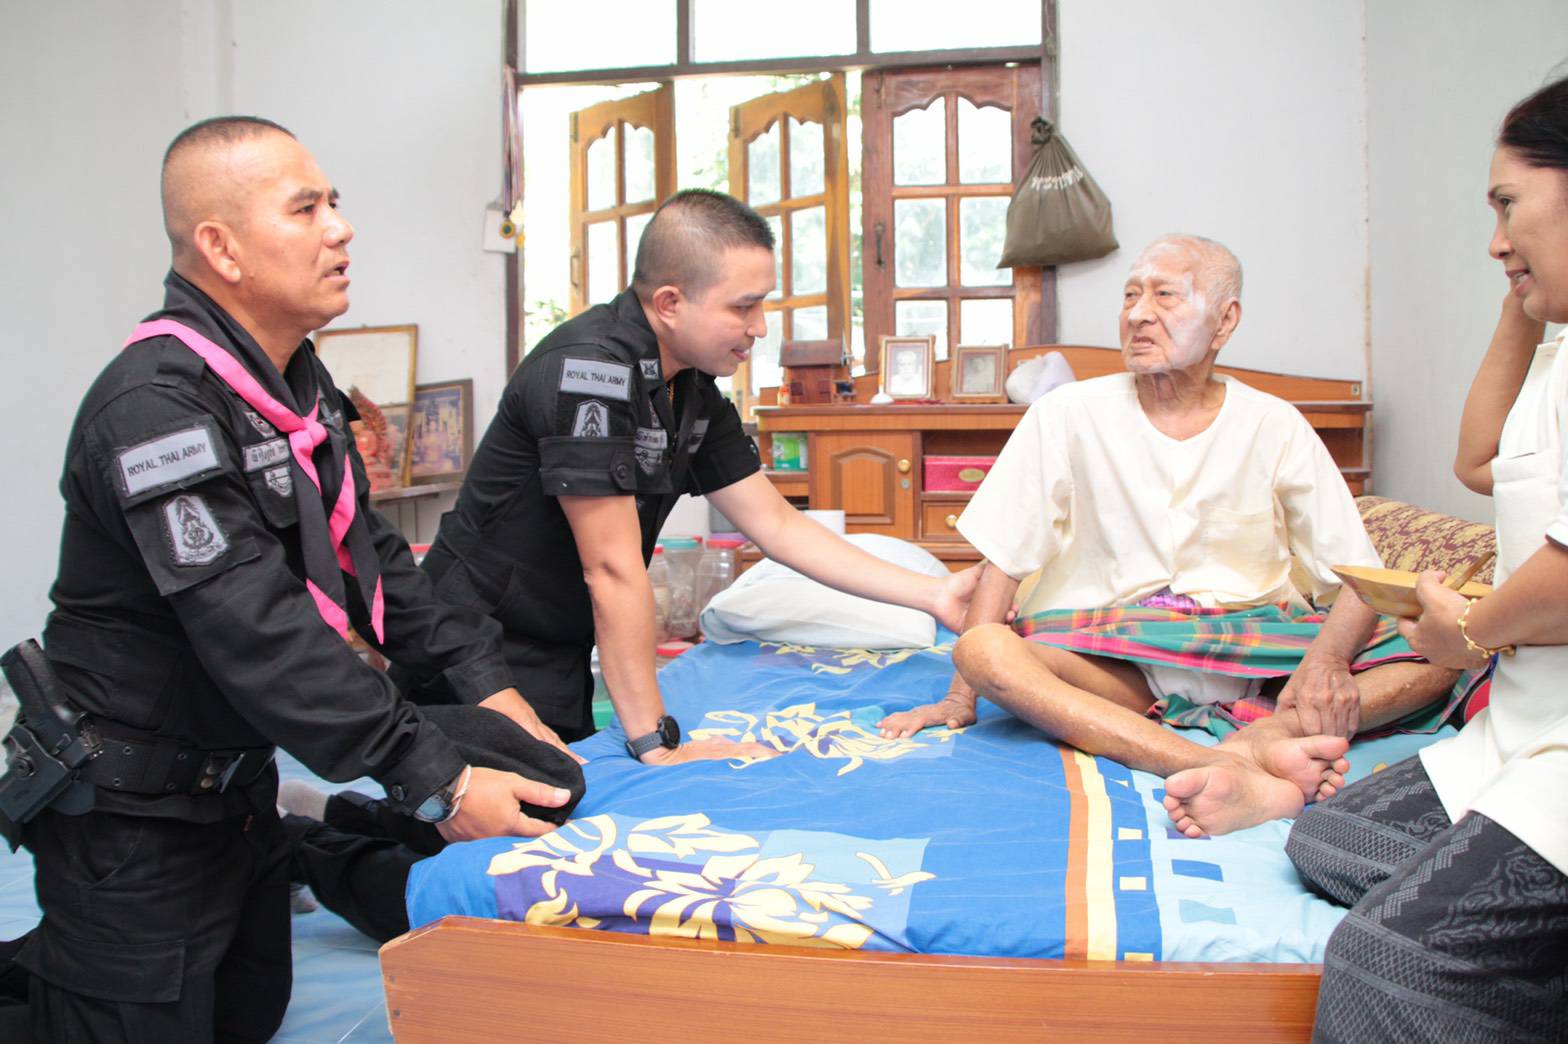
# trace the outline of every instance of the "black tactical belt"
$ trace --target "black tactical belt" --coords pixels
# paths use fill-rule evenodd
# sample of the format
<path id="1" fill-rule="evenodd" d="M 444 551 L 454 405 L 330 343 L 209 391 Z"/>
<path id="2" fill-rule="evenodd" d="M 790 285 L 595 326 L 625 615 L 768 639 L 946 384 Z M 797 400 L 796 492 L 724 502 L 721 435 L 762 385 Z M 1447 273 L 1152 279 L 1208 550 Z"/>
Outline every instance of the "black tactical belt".
<path id="1" fill-rule="evenodd" d="M 185 746 L 169 740 L 132 740 L 99 732 L 100 754 L 82 769 L 82 778 L 105 790 L 146 795 L 204 795 L 221 793 L 232 787 L 242 787 L 256 780 L 272 761 L 273 747 L 208 750 Z"/>

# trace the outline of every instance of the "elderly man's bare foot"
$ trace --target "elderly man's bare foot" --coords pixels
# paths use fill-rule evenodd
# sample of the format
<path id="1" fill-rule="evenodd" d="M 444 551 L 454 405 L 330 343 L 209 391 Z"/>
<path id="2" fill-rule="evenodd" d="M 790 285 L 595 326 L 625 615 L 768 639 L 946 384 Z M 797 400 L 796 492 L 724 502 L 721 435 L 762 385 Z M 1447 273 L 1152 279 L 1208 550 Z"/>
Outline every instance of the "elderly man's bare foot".
<path id="1" fill-rule="evenodd" d="M 958 728 L 973 724 L 976 720 L 975 705 L 971 702 L 963 702 L 951 699 L 945 699 L 937 703 L 924 705 L 909 710 L 888 715 L 877 724 L 882 738 L 908 738 L 927 727 L 944 725 L 950 728 Z"/>
<path id="2" fill-rule="evenodd" d="M 1227 757 L 1217 763 L 1175 773 L 1166 779 L 1164 805 L 1176 828 L 1189 837 L 1196 838 L 1208 834 L 1221 834 L 1257 825 L 1272 819 L 1299 815 L 1304 805 L 1302 794 L 1294 783 L 1265 771 L 1248 758 Z"/>
<path id="3" fill-rule="evenodd" d="M 1306 802 L 1327 799 L 1343 786 L 1350 765 L 1344 757 L 1350 743 L 1341 737 L 1322 735 L 1301 738 L 1281 736 L 1251 725 L 1227 736 L 1218 749 L 1250 759 L 1265 771 L 1295 784 Z"/>

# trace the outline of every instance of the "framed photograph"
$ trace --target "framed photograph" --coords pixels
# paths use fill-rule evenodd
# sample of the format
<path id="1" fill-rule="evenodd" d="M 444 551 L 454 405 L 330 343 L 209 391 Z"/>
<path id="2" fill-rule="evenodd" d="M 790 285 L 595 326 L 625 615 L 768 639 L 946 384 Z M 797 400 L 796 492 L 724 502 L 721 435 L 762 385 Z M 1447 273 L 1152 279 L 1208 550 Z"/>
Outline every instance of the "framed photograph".
<path id="1" fill-rule="evenodd" d="M 472 379 L 418 385 L 415 389 L 408 424 L 407 440 L 412 484 L 421 485 L 461 479 L 468 468 L 473 452 L 473 426 Z"/>
<path id="2" fill-rule="evenodd" d="M 350 391 L 350 398 L 359 417 L 349 425 L 367 475 L 372 493 L 380 493 L 409 486 L 409 464 L 407 440 L 411 403 L 376 405 L 356 387 Z"/>
<path id="3" fill-rule="evenodd" d="M 951 400 L 957 402 L 1006 402 L 1005 390 L 1007 346 L 960 346 L 955 349 L 952 365 L 952 381 Z"/>
<path id="4" fill-rule="evenodd" d="M 881 356 L 882 390 L 894 400 L 930 399 L 933 395 L 934 337 L 901 337 L 884 335 L 881 340 L 880 352 Z"/>
<path id="5" fill-rule="evenodd" d="M 379 406 L 411 402 L 414 397 L 414 385 L 417 356 L 417 324 L 370 327 L 319 331 L 315 339 L 317 354 L 340 390 L 347 394 L 356 388 L 371 402 Z"/>

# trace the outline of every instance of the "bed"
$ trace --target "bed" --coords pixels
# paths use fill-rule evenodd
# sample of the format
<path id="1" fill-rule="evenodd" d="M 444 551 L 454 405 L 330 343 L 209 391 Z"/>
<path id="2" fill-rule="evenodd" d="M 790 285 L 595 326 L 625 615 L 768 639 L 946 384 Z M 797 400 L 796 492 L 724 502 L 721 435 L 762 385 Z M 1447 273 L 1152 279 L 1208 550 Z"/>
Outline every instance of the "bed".
<path id="1" fill-rule="evenodd" d="M 1049 1030 L 1116 1038 L 1303 1039 L 1309 1034 L 1323 944 L 1343 911 L 1303 890 L 1282 850 L 1287 824 L 1279 821 L 1221 838 L 1187 839 L 1167 827 L 1159 778 L 1058 746 L 990 706 L 967 730 L 930 729 L 909 740 L 881 740 L 873 726 L 882 715 L 939 697 L 951 675 L 950 646 L 883 652 L 748 642 L 700 646 L 664 669 L 659 680 L 672 711 L 696 734 L 761 740 L 786 753 L 769 761 L 711 763 L 652 773 L 626 759 L 615 727 L 583 742 L 589 794 L 565 828 L 538 840 L 496 839 L 454 846 L 415 867 L 408 886 L 411 932 L 381 950 L 390 1022 L 400 1040 L 467 1039 L 524 1032 L 549 1039 L 744 1035 L 764 1039 L 1035 1037 Z M 1436 737 L 1392 736 L 1354 746 L 1352 778 L 1400 760 Z"/>

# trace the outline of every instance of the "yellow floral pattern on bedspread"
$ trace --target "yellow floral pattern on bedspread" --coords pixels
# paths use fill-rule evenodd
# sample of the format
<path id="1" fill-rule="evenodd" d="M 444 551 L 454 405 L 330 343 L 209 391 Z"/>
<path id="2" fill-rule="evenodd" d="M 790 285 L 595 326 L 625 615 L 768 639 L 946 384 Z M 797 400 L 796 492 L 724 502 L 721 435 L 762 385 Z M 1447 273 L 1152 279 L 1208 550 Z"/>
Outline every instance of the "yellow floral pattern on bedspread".
<path id="1" fill-rule="evenodd" d="M 689 733 L 693 739 L 721 739 L 739 742 L 759 742 L 783 753 L 803 750 L 820 759 L 844 759 L 846 763 L 837 774 L 841 776 L 860 768 L 867 760 L 888 761 L 931 747 L 932 743 L 945 743 L 966 730 L 942 727 L 925 730 L 917 738 L 887 739 L 871 728 L 856 722 L 849 710 L 821 714 L 815 703 L 802 703 L 757 715 L 737 710 L 709 711 L 704 718 L 704 724 Z M 736 763 L 749 764 L 760 759 L 741 758 Z"/>
<path id="2" fill-rule="evenodd" d="M 490 876 L 526 875 L 528 902 L 519 919 L 538 925 L 609 928 L 661 936 L 859 949 L 876 933 L 871 917 L 879 902 L 895 906 L 885 915 L 902 925 L 909 889 L 935 876 L 918 868 L 925 842 L 860 839 L 812 832 L 776 831 L 762 837 L 716 828 L 702 812 L 636 821 L 606 813 L 571 822 L 552 834 L 517 844 L 490 860 Z M 843 865 L 830 878 L 803 857 L 801 846 L 833 838 L 859 862 L 857 870 Z"/>

